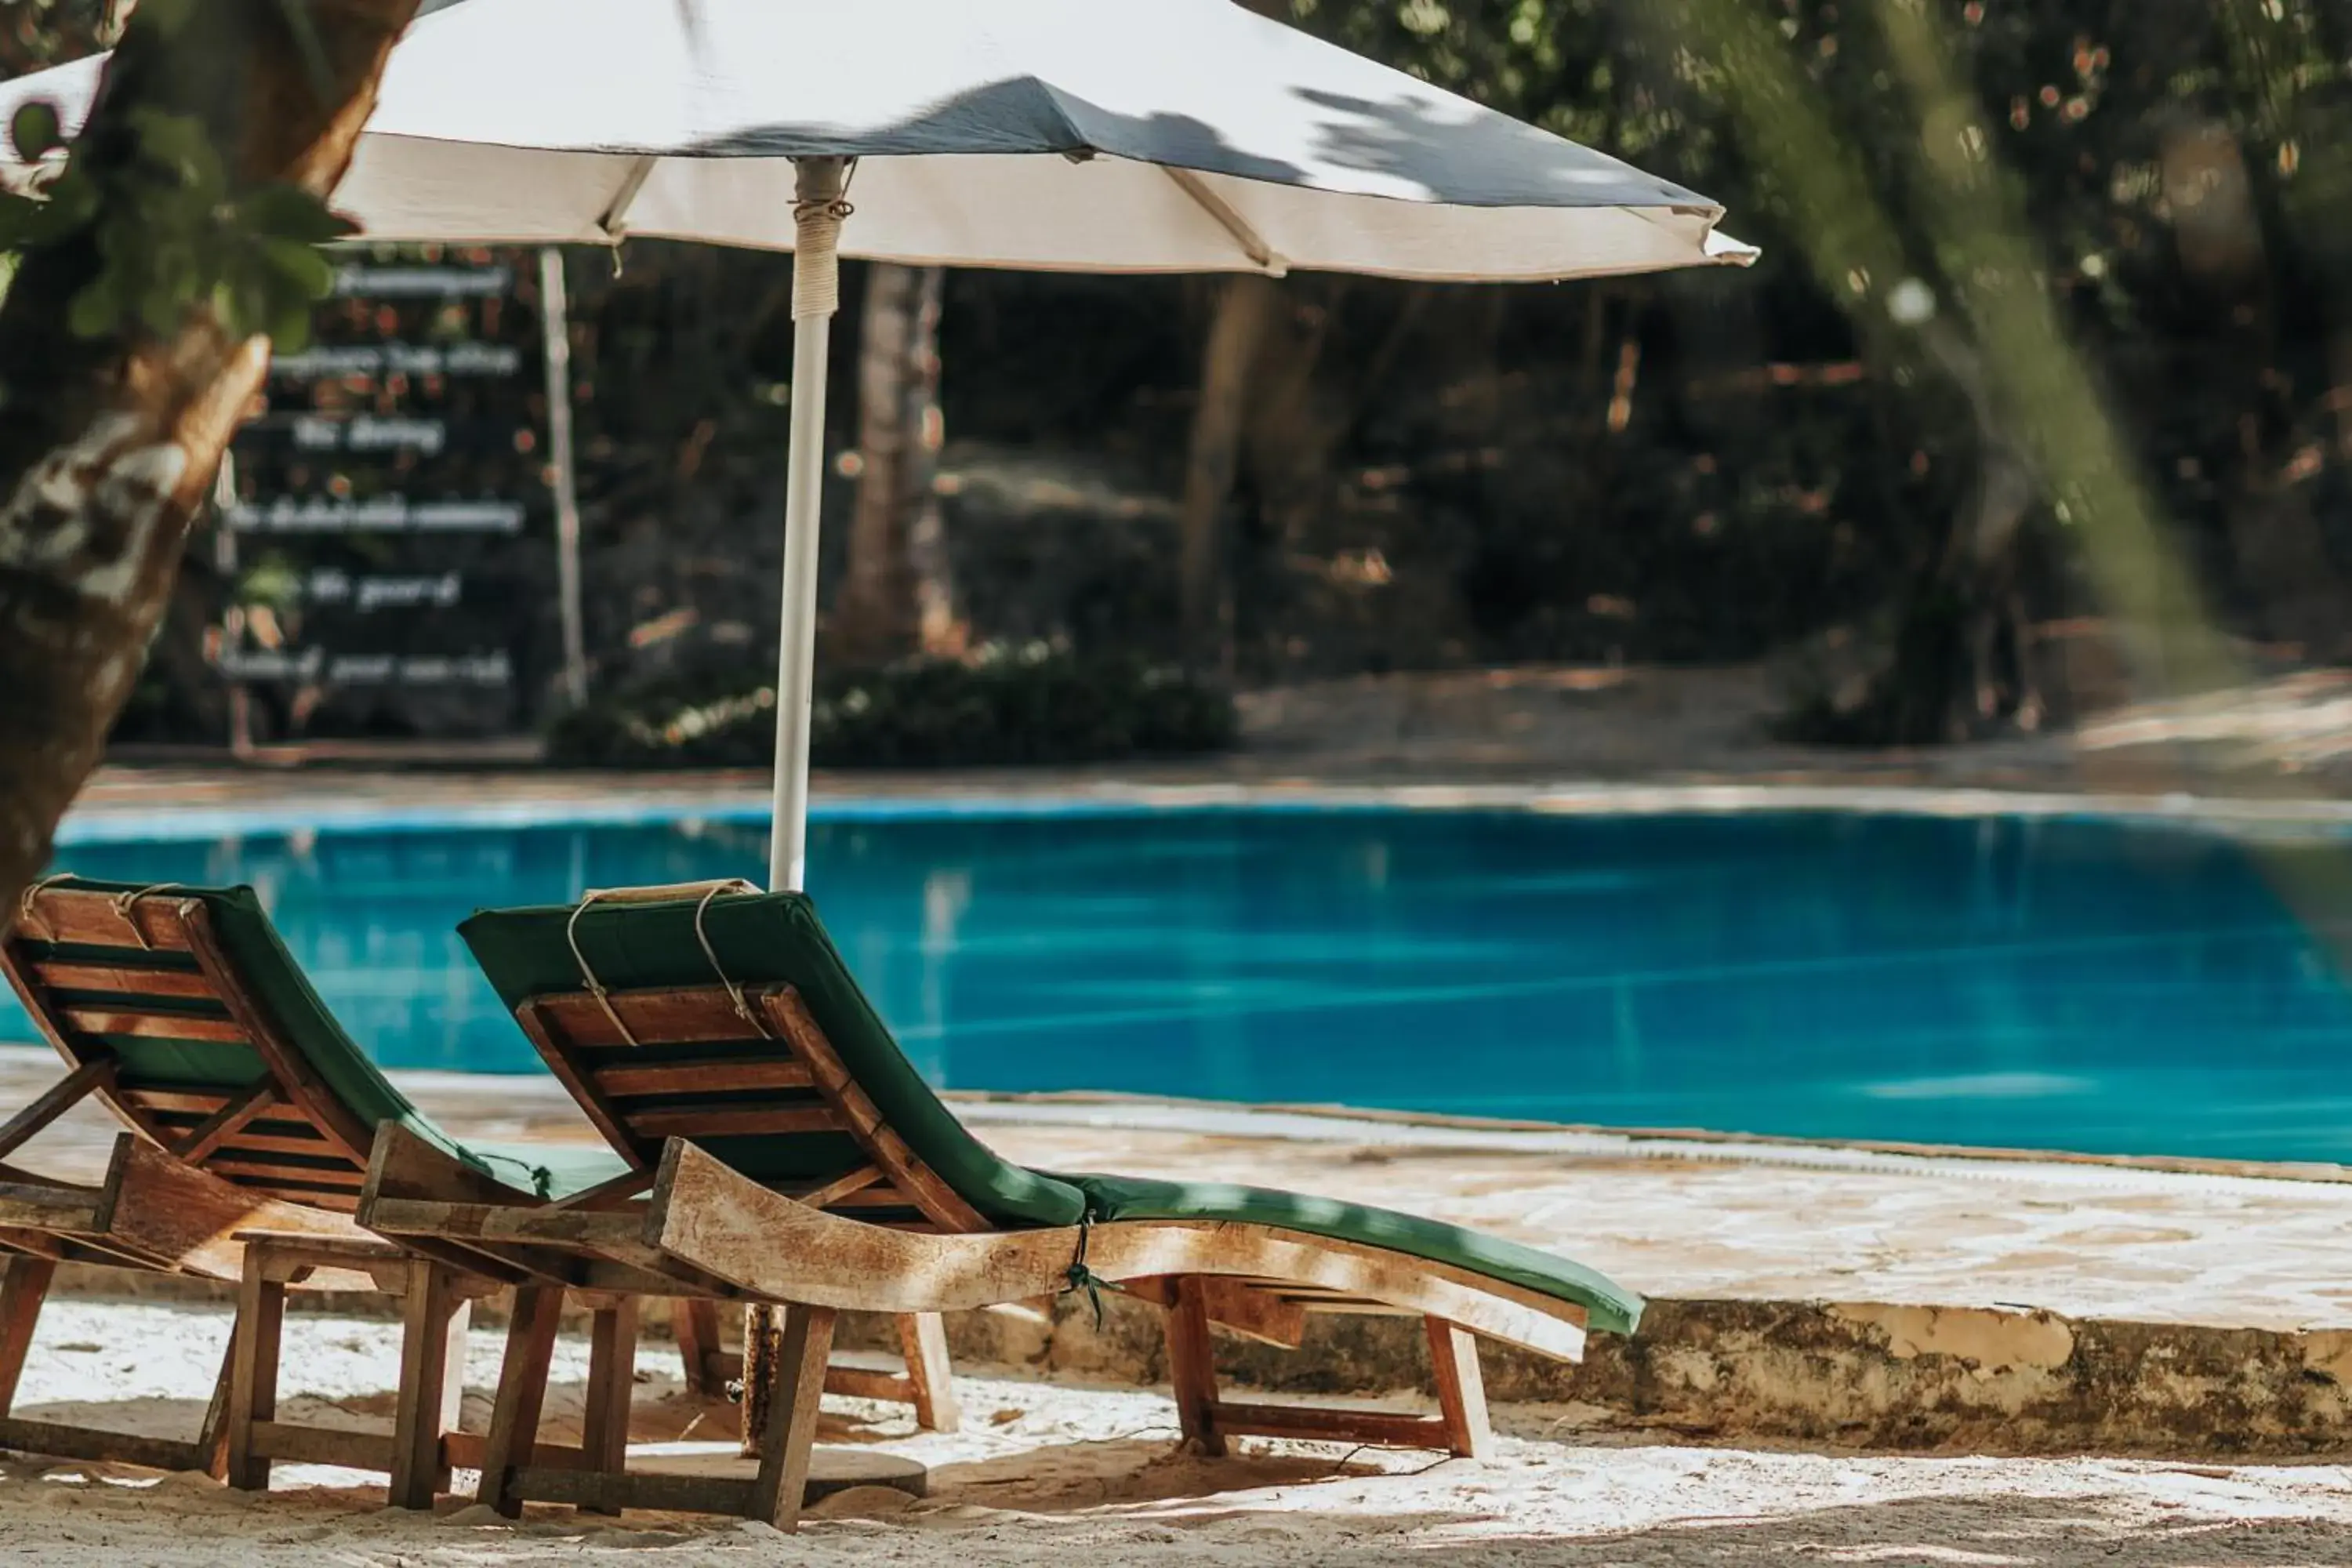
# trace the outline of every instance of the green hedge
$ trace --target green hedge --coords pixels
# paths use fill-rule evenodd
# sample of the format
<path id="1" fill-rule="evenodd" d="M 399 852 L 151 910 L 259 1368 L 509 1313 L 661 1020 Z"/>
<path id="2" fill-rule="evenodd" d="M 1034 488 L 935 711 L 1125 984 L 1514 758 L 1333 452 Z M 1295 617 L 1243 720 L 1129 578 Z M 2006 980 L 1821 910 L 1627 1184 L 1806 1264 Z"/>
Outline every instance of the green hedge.
<path id="1" fill-rule="evenodd" d="M 813 758 L 819 766 L 905 768 L 1069 763 L 1196 754 L 1228 749 L 1237 737 L 1237 716 L 1230 693 L 1179 673 L 1125 661 L 1087 660 L 1048 652 L 975 661 L 917 661 L 877 670 L 820 674 L 814 713 Z M 558 765 L 612 767 L 768 767 L 774 754 L 774 696 L 769 682 L 707 676 L 652 682 L 563 715 L 549 730 L 549 761 Z"/>

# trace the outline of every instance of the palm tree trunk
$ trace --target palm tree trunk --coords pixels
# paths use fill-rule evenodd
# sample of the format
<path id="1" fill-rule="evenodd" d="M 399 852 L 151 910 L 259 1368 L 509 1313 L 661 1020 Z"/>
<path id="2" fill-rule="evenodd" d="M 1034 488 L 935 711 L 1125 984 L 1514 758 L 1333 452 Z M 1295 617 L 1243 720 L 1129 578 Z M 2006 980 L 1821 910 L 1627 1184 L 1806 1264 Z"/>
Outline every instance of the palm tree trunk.
<path id="1" fill-rule="evenodd" d="M 1180 584 L 1186 659 L 1196 669 L 1231 675 L 1234 653 L 1228 614 L 1228 551 L 1224 524 L 1256 368 L 1279 294 L 1272 279 L 1243 273 L 1226 281 L 1220 289 L 1204 352 L 1200 390 L 1193 417 L 1181 510 Z"/>
<path id="2" fill-rule="evenodd" d="M 950 653 L 958 642 L 935 479 L 940 439 L 938 329 L 944 269 L 875 264 L 868 274 L 863 315 L 859 375 L 860 426 L 857 500 L 849 532 L 847 575 L 831 618 L 830 640 L 837 656 L 856 663 L 881 663 L 913 652 Z"/>
<path id="3" fill-rule="evenodd" d="M 66 327 L 68 302 L 102 268 L 89 235 L 28 255 L 0 308 L 0 930 L 14 917 L 22 889 L 47 863 L 55 826 L 96 762 L 171 595 L 186 535 L 228 442 L 268 373 L 268 338 L 231 339 L 208 310 L 192 310 L 176 333 L 160 336 L 127 323 L 102 339 L 76 338 Z M 112 163 L 135 147 L 129 117 L 149 108 L 196 118 L 242 184 L 283 180 L 325 195 L 345 170 L 390 50 L 418 0 L 314 0 L 307 8 L 326 68 L 315 75 L 276 0 L 206 0 L 203 19 L 171 37 L 135 16 L 109 68 L 77 156 Z"/>

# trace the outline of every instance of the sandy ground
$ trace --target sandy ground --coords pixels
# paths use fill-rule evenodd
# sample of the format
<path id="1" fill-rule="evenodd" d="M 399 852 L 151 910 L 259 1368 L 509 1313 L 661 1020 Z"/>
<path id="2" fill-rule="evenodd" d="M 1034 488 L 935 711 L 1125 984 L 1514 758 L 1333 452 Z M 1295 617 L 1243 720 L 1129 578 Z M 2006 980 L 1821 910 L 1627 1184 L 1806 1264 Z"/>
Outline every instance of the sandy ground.
<path id="1" fill-rule="evenodd" d="M 1176 1452 L 1172 1408 L 1160 1394 L 961 1378 L 968 1430 L 955 1436 L 919 1436 L 889 1407 L 828 1400 L 828 1441 L 881 1446 L 932 1467 L 930 1499 L 856 1490 L 822 1504 L 797 1541 L 743 1522 L 646 1514 L 605 1521 L 536 1506 L 516 1525 L 447 1498 L 437 1517 L 385 1510 L 380 1478 L 320 1467 L 281 1465 L 268 1499 L 227 1491 L 202 1478 L 17 1458 L 0 1462 L 0 1560 L 18 1565 L 148 1563 L 163 1568 L 262 1568 L 281 1563 L 466 1568 L 562 1563 L 1040 1564 L 1143 1561 L 1282 1568 L 1315 1563 L 1441 1560 L 1493 1564 L 1723 1565 L 1791 1562 L 2181 1568 L 2352 1563 L 2352 1478 L 2342 1466 L 2228 1468 L 2101 1460 L 1926 1459 L 1594 1444 L 1580 1439 L 1565 1414 L 1522 1406 L 1498 1411 L 1499 1453 L 1482 1462 L 1301 1444 L 1247 1444 L 1234 1458 L 1205 1462 Z M 226 1331 L 226 1316 L 197 1309 L 62 1300 L 46 1314 L 19 1401 L 20 1413 L 186 1433 L 197 1421 Z M 385 1322 L 299 1317 L 289 1322 L 287 1419 L 378 1424 L 387 1420 L 398 1346 Z M 678 1391 L 667 1345 L 640 1352 L 637 1436 L 655 1464 L 727 1464 L 731 1413 L 698 1411 Z M 585 1345 L 567 1339 L 556 1361 L 558 1427 L 574 1412 Z M 495 1373 L 498 1336 L 477 1331 L 469 1347 L 468 1384 L 483 1387 Z M 486 1418 L 475 1394 L 467 1424 Z"/>

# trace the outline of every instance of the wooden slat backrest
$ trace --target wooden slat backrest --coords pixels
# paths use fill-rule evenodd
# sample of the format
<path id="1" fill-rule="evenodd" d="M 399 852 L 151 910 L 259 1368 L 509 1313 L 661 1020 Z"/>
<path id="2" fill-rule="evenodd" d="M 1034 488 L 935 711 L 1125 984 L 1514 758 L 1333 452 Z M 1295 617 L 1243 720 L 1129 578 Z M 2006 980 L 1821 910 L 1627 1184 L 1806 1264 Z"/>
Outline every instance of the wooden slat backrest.
<path id="1" fill-rule="evenodd" d="M 205 901 L 167 887 L 132 897 L 67 885 L 34 889 L 0 950 L 0 968 L 29 1015 L 71 1068 L 82 1069 L 114 1054 L 110 1041 L 174 1040 L 248 1047 L 260 1066 L 255 1081 L 240 1085 L 187 1085 L 107 1079 L 94 1090 L 121 1121 L 149 1141 L 226 1180 L 303 1205 L 350 1212 L 373 1137 L 293 1048 L 223 947 Z"/>
<path id="2" fill-rule="evenodd" d="M 789 1194 L 831 1212 L 887 1223 L 890 1215 L 912 1212 L 925 1227 L 965 1233 L 991 1228 L 985 1220 L 920 1160 L 883 1118 L 846 1069 L 793 989 L 780 984 L 744 990 L 742 1009 L 726 985 L 715 984 L 605 993 L 562 993 L 526 999 L 515 1011 L 519 1025 L 610 1143 L 641 1170 L 657 1165 L 666 1139 L 829 1133 L 853 1140 L 869 1163 Z"/>

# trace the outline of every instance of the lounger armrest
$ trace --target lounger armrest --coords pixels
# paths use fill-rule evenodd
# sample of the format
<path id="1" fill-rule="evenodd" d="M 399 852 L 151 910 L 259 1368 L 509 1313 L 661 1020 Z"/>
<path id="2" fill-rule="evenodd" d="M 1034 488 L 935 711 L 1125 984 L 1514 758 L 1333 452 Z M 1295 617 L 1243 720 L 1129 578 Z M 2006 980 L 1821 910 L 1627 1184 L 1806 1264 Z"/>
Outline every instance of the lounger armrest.
<path id="1" fill-rule="evenodd" d="M 1006 1232 L 957 1235 L 907 1232 L 829 1215 L 765 1188 L 684 1139 L 667 1142 L 645 1220 L 644 1242 L 663 1255 L 760 1298 L 843 1310 L 898 1314 L 968 1310 L 1065 1293 L 1078 1258 L 1104 1283 L 1167 1276 L 1217 1276 L 1291 1281 L 1446 1321 L 1562 1360 L 1580 1359 L 1584 1342 L 1584 1309 L 1501 1281 L 1383 1249 L 1256 1225 L 1142 1221 Z"/>

